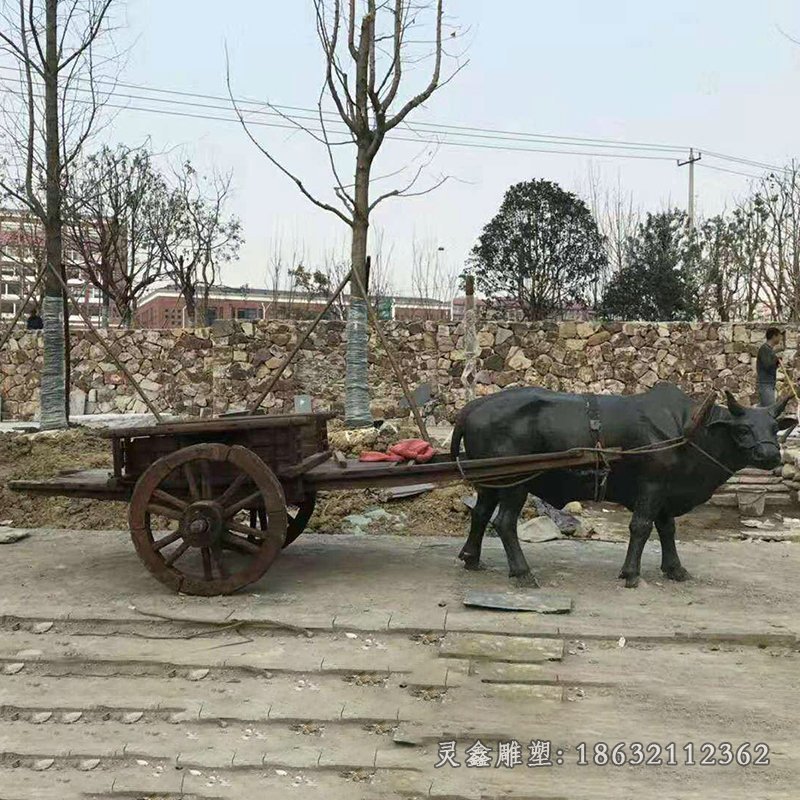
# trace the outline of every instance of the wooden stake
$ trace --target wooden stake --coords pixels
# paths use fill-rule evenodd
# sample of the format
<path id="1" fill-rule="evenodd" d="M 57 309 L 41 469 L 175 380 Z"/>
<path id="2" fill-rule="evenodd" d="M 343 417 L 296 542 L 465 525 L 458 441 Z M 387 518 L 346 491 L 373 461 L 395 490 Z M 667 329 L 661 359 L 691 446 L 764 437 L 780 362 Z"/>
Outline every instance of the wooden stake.
<path id="1" fill-rule="evenodd" d="M 260 396 L 248 412 L 248 415 L 253 415 L 270 392 L 313 331 L 350 281 L 352 270 L 343 279 L 325 306 L 318 314 L 306 331 L 302 335 L 295 346 L 272 377 Z"/>
<path id="2" fill-rule="evenodd" d="M 61 286 L 65 295 L 73 305 L 83 321 L 112 360 L 126 377 L 159 423 L 164 421 L 162 417 L 154 405 L 125 366 L 118 359 L 104 339 L 99 334 L 79 304 L 71 294 L 65 281 L 53 265 L 47 265 Z M 66 376 L 68 381 L 70 376 Z"/>
<path id="3" fill-rule="evenodd" d="M 24 301 L 21 305 L 15 317 L 10 324 L 8 329 L 0 342 L 0 351 L 4 347 L 11 335 L 25 308 L 41 283 L 46 271 L 46 267 L 39 272 L 36 280 Z"/>

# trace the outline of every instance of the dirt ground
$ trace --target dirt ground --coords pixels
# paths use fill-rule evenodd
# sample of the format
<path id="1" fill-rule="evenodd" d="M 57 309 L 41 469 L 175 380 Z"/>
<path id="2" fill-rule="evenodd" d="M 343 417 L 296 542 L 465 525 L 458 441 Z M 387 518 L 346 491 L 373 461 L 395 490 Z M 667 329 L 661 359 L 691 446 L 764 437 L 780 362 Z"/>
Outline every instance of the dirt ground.
<path id="1" fill-rule="evenodd" d="M 0 433 L 0 521 L 10 521 L 13 526 L 28 527 L 77 527 L 94 530 L 103 529 L 122 529 L 127 527 L 127 509 L 125 504 L 66 498 L 34 497 L 11 491 L 7 487 L 7 481 L 15 479 L 41 479 L 51 477 L 62 471 L 97 468 L 112 468 L 110 443 L 96 432 L 85 428 L 78 428 L 65 432 L 25 434 L 21 433 Z"/>
<path id="2" fill-rule="evenodd" d="M 197 598 L 174 596 L 146 572 L 124 533 L 37 529 L 27 539 L 0 547 L 0 793 L 2 800 L 232 800 L 294 797 L 303 800 L 556 800 L 601 800 L 650 796 L 681 800 L 795 800 L 800 776 L 800 745 L 797 738 L 799 545 L 704 540 L 680 544 L 681 557 L 695 579 L 677 585 L 661 578 L 657 540 L 646 547 L 641 588 L 626 591 L 616 577 L 625 549 L 620 543 L 563 540 L 523 546 L 543 588 L 539 597 L 572 604 L 569 612 L 556 615 L 471 609 L 462 603 L 469 592 L 512 592 L 498 539 L 486 541 L 483 572 L 465 572 L 456 562 L 458 543 L 449 538 L 305 535 L 285 551 L 259 583 L 233 597 Z M 451 747 L 458 767 L 440 762 Z"/>

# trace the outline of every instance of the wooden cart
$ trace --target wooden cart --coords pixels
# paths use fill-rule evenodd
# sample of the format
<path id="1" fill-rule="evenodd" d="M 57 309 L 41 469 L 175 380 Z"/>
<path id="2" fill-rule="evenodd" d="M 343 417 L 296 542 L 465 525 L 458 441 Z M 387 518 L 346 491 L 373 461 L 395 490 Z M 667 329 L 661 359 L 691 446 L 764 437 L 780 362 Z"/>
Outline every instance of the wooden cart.
<path id="1" fill-rule="evenodd" d="M 455 462 L 440 454 L 427 464 L 364 463 L 335 456 L 328 446 L 327 421 L 334 415 L 322 414 L 228 417 L 110 430 L 102 434 L 112 441 L 113 473 L 103 470 L 75 471 L 42 481 L 10 481 L 11 489 L 31 494 L 65 496 L 129 502 L 129 529 L 138 555 L 155 577 L 177 592 L 205 596 L 229 594 L 261 578 L 283 548 L 292 543 L 304 530 L 313 512 L 318 491 L 450 482 L 462 478 L 475 482 L 517 479 L 550 469 L 599 467 L 600 455 L 584 451 Z M 603 461 L 614 460 L 615 454 L 605 453 Z"/>

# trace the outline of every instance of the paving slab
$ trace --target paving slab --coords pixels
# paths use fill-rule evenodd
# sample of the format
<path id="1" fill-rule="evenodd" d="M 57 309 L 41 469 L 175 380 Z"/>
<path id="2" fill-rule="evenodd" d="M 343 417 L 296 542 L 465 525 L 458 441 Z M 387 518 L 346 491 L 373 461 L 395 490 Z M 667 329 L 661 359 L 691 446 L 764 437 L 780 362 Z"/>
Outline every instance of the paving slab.
<path id="1" fill-rule="evenodd" d="M 535 663 L 560 660 L 563 656 L 563 642 L 559 640 L 485 634 L 448 633 L 442 641 L 439 655 L 445 657 L 484 659 L 492 661 Z"/>
<path id="2" fill-rule="evenodd" d="M 570 614 L 548 615 L 463 607 L 464 596 L 473 591 L 513 595 L 500 542 L 486 540 L 483 572 L 464 572 L 456 558 L 461 543 L 452 539 L 417 540 L 400 537 L 304 536 L 284 552 L 267 575 L 247 591 L 224 599 L 171 596 L 138 562 L 126 534 L 34 531 L 31 538 L 2 547 L 0 622 L 0 799 L 10 777 L 14 800 L 71 800 L 82 795 L 185 798 L 293 797 L 358 800 L 423 797 L 596 800 L 656 793 L 669 798 L 794 798 L 800 769 L 795 706 L 800 687 L 797 649 L 800 552 L 796 544 L 697 540 L 678 546 L 693 580 L 679 585 L 662 579 L 657 541 L 646 548 L 641 589 L 625 590 L 615 578 L 625 549 L 615 544 L 561 540 L 524 547 L 546 594 L 574 599 Z M 691 766 L 634 768 L 577 766 L 577 745 L 634 741 L 659 743 L 767 742 L 772 763 L 765 769 Z M 542 739 L 565 752 L 565 764 L 548 769 L 435 769 L 441 737 L 456 737 L 460 758 L 479 735 L 495 755 L 501 741 Z M 562 660 L 548 661 L 542 650 L 556 647 Z M 25 757 L 13 768 L 15 742 Z"/>

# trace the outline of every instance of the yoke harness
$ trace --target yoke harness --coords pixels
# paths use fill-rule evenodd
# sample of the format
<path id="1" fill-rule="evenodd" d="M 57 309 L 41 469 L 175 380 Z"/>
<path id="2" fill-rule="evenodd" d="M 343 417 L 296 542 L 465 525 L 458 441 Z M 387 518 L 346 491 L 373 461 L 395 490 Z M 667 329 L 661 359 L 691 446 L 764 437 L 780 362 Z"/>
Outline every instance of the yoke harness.
<path id="1" fill-rule="evenodd" d="M 610 472 L 610 466 L 605 454 L 605 450 L 602 439 L 602 425 L 596 395 L 584 395 L 590 432 L 594 439 L 594 447 L 597 457 L 597 464 L 594 472 L 594 502 L 602 502 L 605 498 L 608 477 Z"/>

